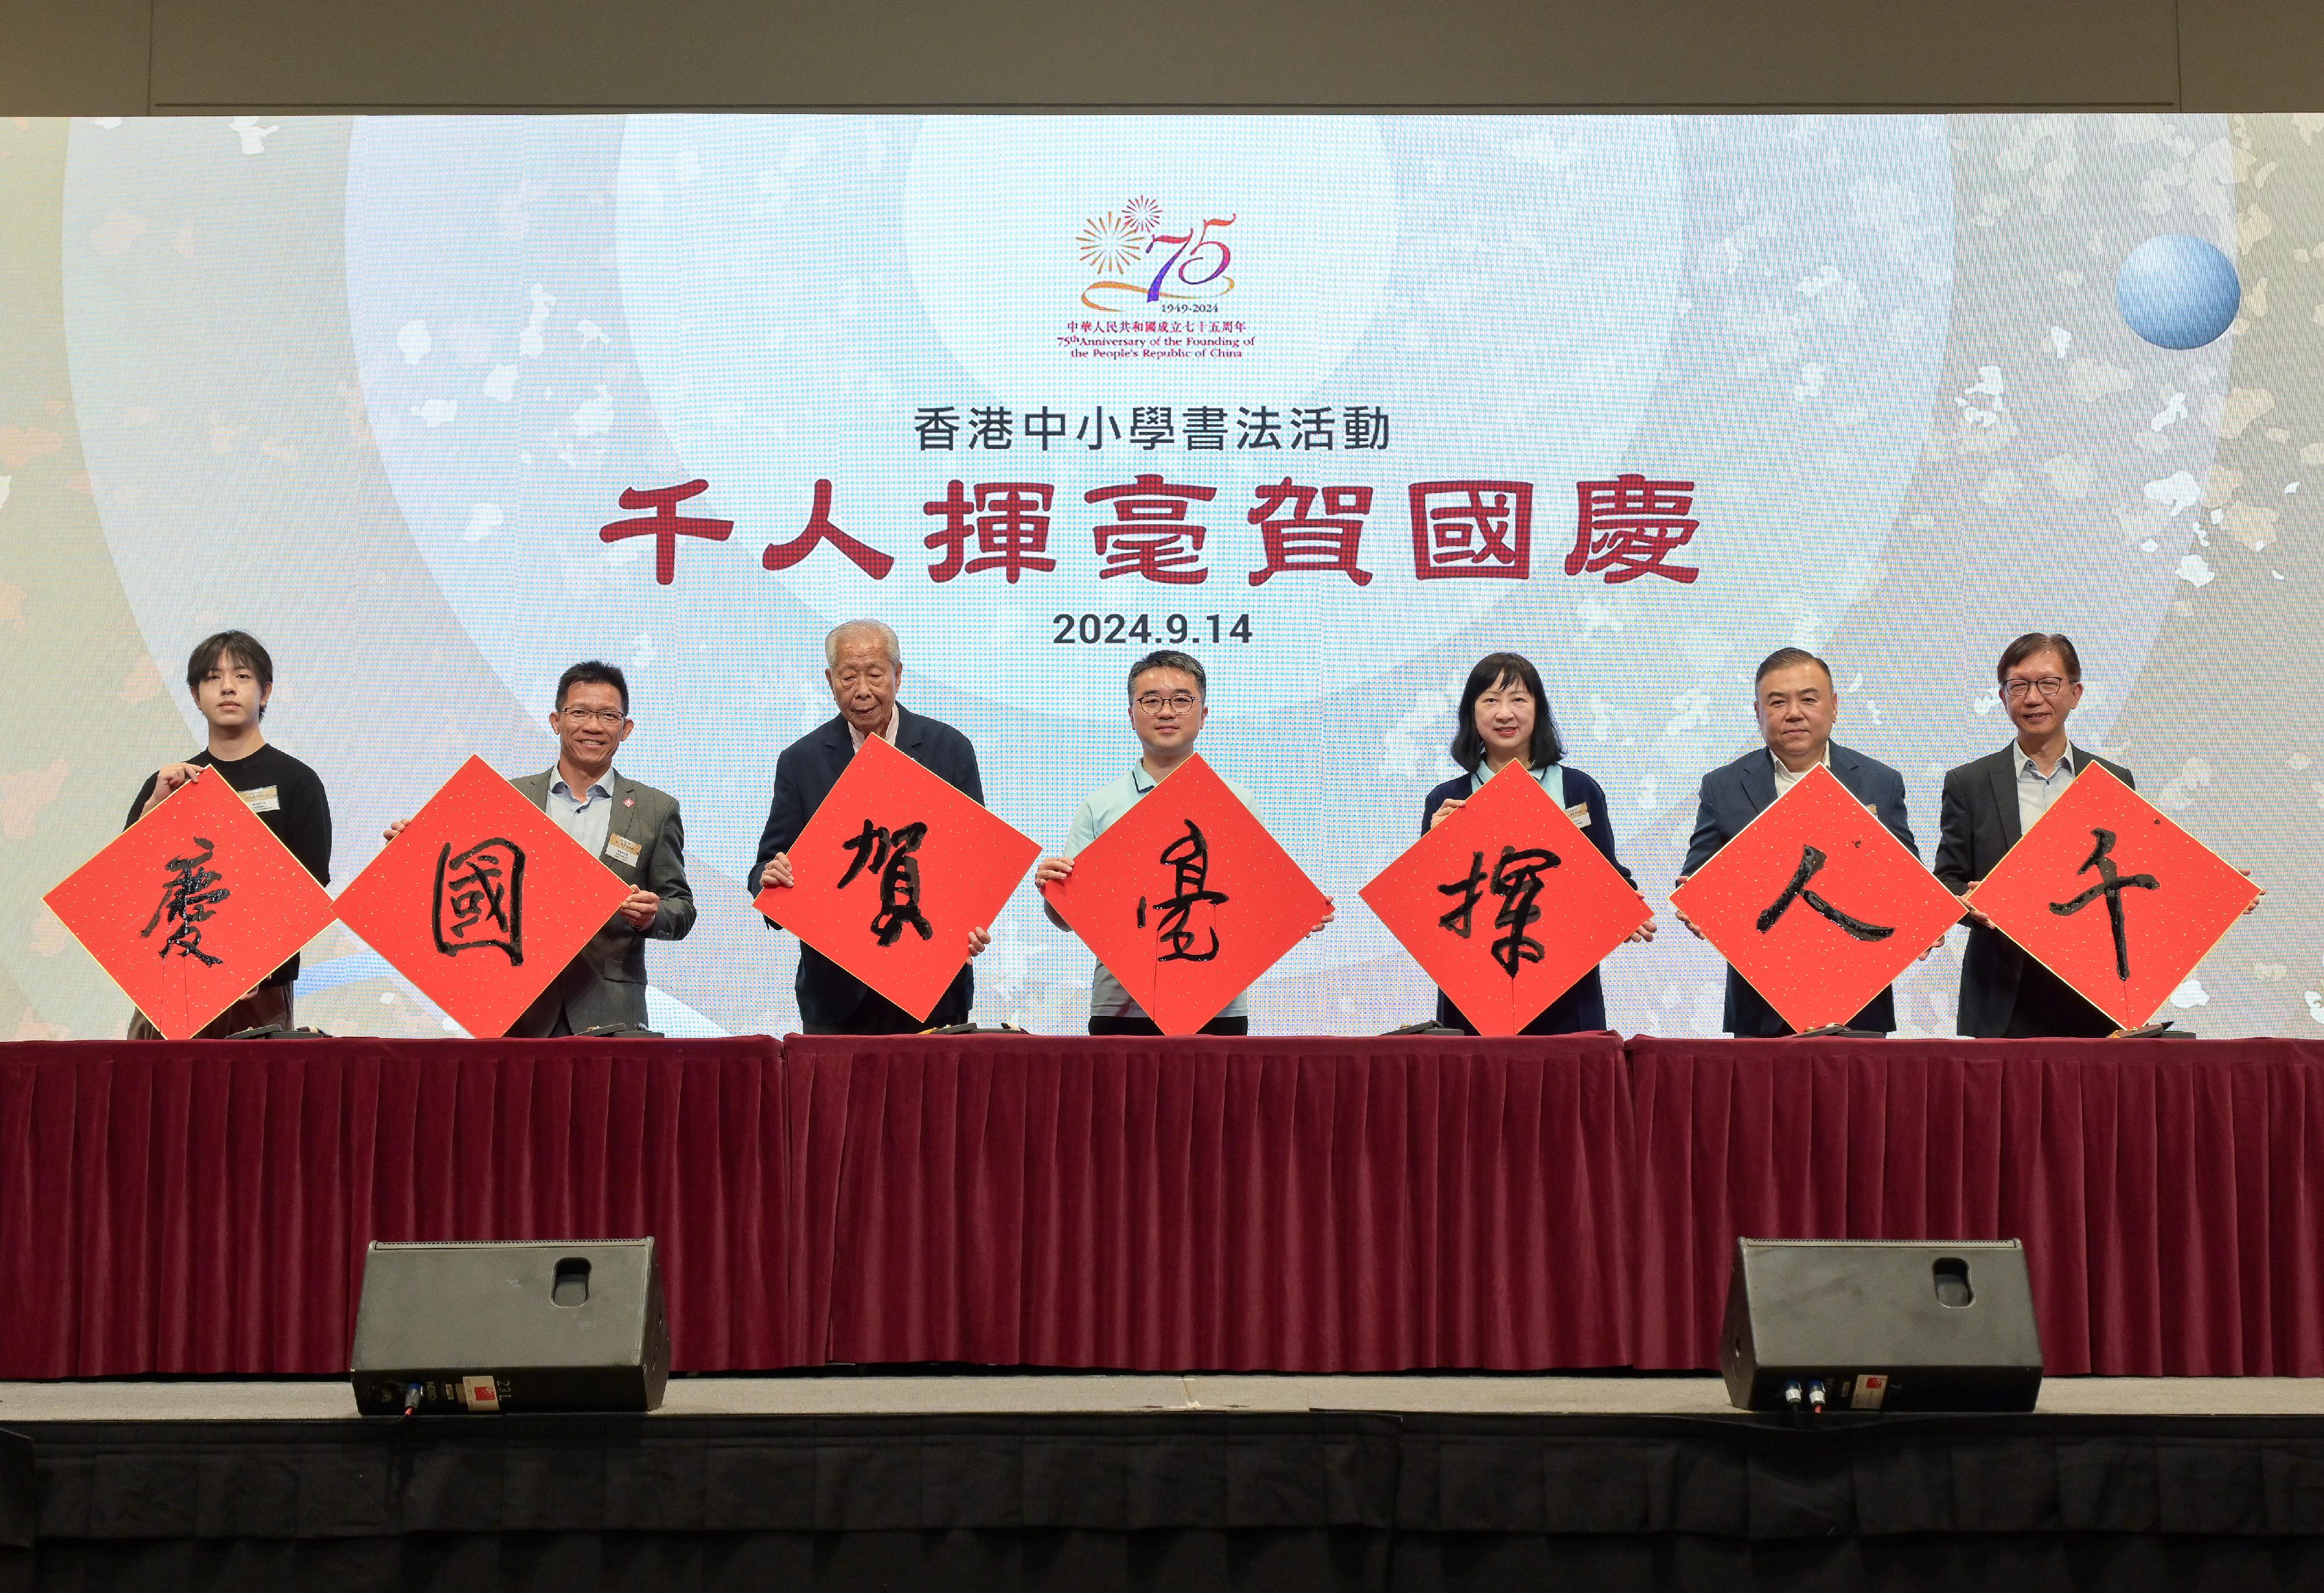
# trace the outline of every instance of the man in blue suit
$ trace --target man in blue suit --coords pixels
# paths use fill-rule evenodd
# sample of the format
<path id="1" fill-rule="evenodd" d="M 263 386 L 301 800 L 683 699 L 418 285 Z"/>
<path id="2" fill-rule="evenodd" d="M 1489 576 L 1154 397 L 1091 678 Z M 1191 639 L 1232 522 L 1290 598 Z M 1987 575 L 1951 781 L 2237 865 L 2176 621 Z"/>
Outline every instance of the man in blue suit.
<path id="1" fill-rule="evenodd" d="M 791 865 L 787 854 L 863 743 L 876 735 L 982 805 L 984 801 L 976 754 L 965 736 L 947 724 L 906 710 L 896 701 L 900 678 L 900 646 L 894 630 L 877 620 L 853 620 L 836 626 L 826 635 L 826 679 L 840 713 L 791 745 L 779 757 L 773 798 L 747 888 L 754 901 L 766 884 L 791 884 Z M 880 1034 L 908 1033 L 968 1021 L 973 996 L 973 973 L 966 963 L 924 1022 L 910 1015 L 810 946 L 802 945 L 795 985 L 803 1027 L 807 1033 Z M 971 931 L 964 955 L 972 959 L 991 943 L 988 931 L 981 926 Z"/>
<path id="2" fill-rule="evenodd" d="M 1829 668 L 1820 658 L 1800 648 L 1782 648 L 1768 656 L 1757 668 L 1754 709 L 1765 745 L 1706 774 L 1702 782 L 1697 821 L 1679 883 L 1683 884 L 1750 821 L 1818 764 L 1823 764 L 1917 858 L 1917 848 L 1909 825 L 1902 775 L 1879 762 L 1830 741 L 1839 700 Z M 1723 1027 L 1738 1037 L 1775 1037 L 1793 1033 L 1762 996 L 1729 967 Z M 1848 1026 L 1886 1033 L 1895 1027 L 1893 992 L 1885 988 Z"/>

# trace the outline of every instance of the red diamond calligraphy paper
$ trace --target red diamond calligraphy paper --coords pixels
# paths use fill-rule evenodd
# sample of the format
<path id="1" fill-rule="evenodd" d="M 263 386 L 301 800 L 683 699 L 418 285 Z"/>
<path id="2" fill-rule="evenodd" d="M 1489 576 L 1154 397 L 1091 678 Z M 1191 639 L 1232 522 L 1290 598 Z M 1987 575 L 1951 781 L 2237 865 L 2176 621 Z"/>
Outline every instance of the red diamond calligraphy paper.
<path id="1" fill-rule="evenodd" d="M 473 1036 L 501 1036 L 613 915 L 632 889 L 479 758 L 471 757 L 343 892 L 337 901 L 340 919 Z"/>
<path id="2" fill-rule="evenodd" d="M 2083 767 L 1970 897 L 1997 928 L 2125 1029 L 2146 1023 L 2260 893 L 2252 882 L 2098 764 Z"/>
<path id="3" fill-rule="evenodd" d="M 1652 916 L 1639 895 L 1526 770 L 1513 762 L 1367 884 L 1360 896 L 1482 1035 L 1516 1034 Z"/>
<path id="4" fill-rule="evenodd" d="M 989 926 L 1039 853 L 1038 844 L 881 738 L 868 738 L 788 851 L 795 884 L 764 889 L 755 902 L 761 912 L 905 1011 L 924 1021 L 967 959 L 969 929 Z"/>
<path id="5" fill-rule="evenodd" d="M 1818 766 L 1759 815 L 1672 894 L 1674 903 L 1795 1031 L 1847 1023 L 1960 918 L 1960 903 L 1828 769 Z"/>
<path id="6" fill-rule="evenodd" d="M 1195 754 L 1079 854 L 1071 876 L 1045 889 L 1048 900 L 1165 1034 L 1195 1033 L 1321 921 L 1328 900 L 1221 779 Z"/>
<path id="7" fill-rule="evenodd" d="M 172 793 L 45 895 L 48 904 L 164 1037 L 189 1039 L 327 927 L 334 915 L 330 897 L 222 776 L 208 771 Z"/>

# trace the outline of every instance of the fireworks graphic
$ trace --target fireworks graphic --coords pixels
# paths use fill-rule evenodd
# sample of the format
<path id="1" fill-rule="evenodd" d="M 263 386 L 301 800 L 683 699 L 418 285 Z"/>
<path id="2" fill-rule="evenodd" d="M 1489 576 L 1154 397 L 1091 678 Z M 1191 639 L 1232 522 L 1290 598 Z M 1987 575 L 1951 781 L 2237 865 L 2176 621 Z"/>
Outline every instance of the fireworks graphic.
<path id="1" fill-rule="evenodd" d="M 1138 255 L 1147 240 L 1126 212 L 1111 213 L 1087 220 L 1075 239 L 1081 260 L 1096 270 L 1107 272 L 1120 270 Z"/>
<path id="2" fill-rule="evenodd" d="M 1142 197 L 1133 199 L 1123 208 L 1122 215 L 1138 232 L 1150 236 L 1157 228 L 1160 221 L 1160 209 L 1158 203 L 1148 198 Z"/>

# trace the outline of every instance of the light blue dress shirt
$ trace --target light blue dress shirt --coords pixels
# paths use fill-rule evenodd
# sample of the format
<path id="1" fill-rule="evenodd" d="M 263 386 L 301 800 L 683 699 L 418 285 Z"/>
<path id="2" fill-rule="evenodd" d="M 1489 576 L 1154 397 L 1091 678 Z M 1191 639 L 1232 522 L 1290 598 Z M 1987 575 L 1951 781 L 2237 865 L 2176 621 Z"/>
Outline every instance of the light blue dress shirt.
<path id="1" fill-rule="evenodd" d="M 2074 777 L 2072 749 L 2069 746 L 2061 755 L 2051 775 L 2042 776 L 2033 758 L 2024 753 L 2022 747 L 2015 748 L 2017 766 L 2016 791 L 2021 835 L 2030 830 Z"/>
<path id="2" fill-rule="evenodd" d="M 546 806 L 547 815 L 594 857 L 602 857 L 610 834 L 612 799 L 615 776 L 610 768 L 576 799 L 560 769 L 550 786 Z"/>

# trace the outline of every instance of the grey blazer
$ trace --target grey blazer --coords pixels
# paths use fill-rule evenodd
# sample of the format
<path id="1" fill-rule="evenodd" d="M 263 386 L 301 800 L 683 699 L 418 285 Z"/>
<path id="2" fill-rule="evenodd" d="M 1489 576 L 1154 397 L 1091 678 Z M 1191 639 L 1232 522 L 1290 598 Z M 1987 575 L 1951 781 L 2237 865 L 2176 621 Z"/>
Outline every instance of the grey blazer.
<path id="1" fill-rule="evenodd" d="M 1957 894 L 1987 877 L 2022 837 L 2017 798 L 2017 756 L 2014 742 L 1999 751 L 1948 772 L 1943 782 L 1940 839 L 1932 872 L 1944 886 Z M 1997 930 L 1972 923 L 1962 961 L 1956 1023 L 1960 1035 L 1998 1038 L 2007 1033 L 2030 960 L 2024 950 Z M 2070 751 L 2077 774 L 2093 762 L 2130 786 L 2135 783 L 2129 769 L 2076 747 Z"/>
<path id="2" fill-rule="evenodd" d="M 509 1030 L 512 1035 L 536 1037 L 552 1033 L 560 1012 L 572 1033 L 611 1024 L 647 1024 L 645 939 L 683 940 L 695 922 L 697 911 L 684 870 L 682 820 L 678 801 L 667 793 L 622 776 L 615 771 L 608 835 L 637 842 L 639 852 L 635 865 L 608 853 L 599 857 L 618 877 L 662 898 L 652 930 L 641 932 L 615 914 Z M 517 789 L 545 811 L 556 770 L 512 781 Z"/>

